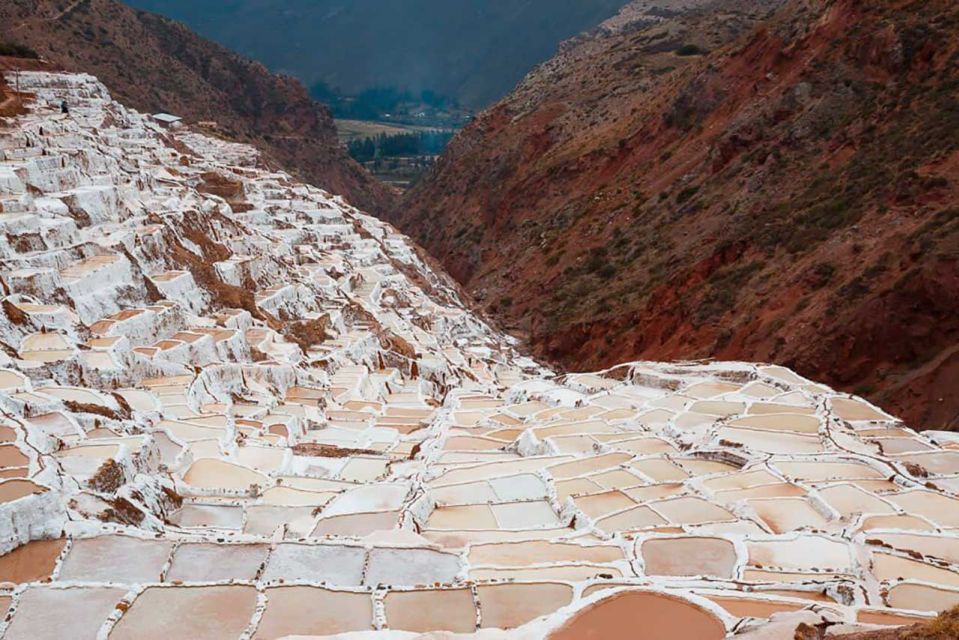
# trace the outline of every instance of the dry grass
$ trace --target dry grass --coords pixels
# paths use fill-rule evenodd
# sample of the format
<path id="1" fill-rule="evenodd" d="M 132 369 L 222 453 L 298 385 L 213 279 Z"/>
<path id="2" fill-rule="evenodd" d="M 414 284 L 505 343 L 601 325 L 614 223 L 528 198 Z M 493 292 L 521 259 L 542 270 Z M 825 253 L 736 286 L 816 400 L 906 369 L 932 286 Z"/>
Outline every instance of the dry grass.
<path id="1" fill-rule="evenodd" d="M 284 328 L 283 334 L 287 339 L 292 341 L 299 345 L 303 352 L 307 353 L 312 346 L 320 344 L 326 340 L 328 336 L 326 331 L 329 325 L 329 317 L 324 315 L 321 318 L 288 323 Z"/>
<path id="2" fill-rule="evenodd" d="M 393 135 L 403 134 L 420 131 L 437 131 L 438 129 L 433 127 L 398 124 L 391 124 L 362 120 L 338 119 L 335 122 L 338 136 L 341 140 L 348 143 L 353 140 L 374 137 L 380 134 Z"/>
<path id="3" fill-rule="evenodd" d="M 858 632 L 836 636 L 836 640 L 959 640 L 959 605 L 941 613 L 934 619 L 928 622 L 897 628 L 885 628 L 872 631 Z M 802 624 L 796 629 L 795 640 L 819 640 L 823 638 L 824 628 Z"/>
<path id="4" fill-rule="evenodd" d="M 105 461 L 87 483 L 93 489 L 101 493 L 114 493 L 124 484 L 125 480 L 123 468 L 112 458 Z"/>
<path id="5" fill-rule="evenodd" d="M 931 622 L 906 629 L 900 636 L 900 640 L 954 640 L 959 639 L 959 605 L 942 612 Z"/>
<path id="6" fill-rule="evenodd" d="M 2 76 L 0 76 L 0 117 L 14 117 L 26 113 L 25 102 L 23 94 L 18 94 L 11 89 Z"/>

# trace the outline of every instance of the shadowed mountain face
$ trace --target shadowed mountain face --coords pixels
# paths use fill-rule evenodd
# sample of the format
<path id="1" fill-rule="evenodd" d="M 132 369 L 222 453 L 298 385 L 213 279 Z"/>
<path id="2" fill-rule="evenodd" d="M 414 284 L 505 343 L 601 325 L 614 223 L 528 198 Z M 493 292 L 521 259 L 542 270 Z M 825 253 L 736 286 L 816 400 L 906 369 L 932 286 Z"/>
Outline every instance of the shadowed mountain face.
<path id="1" fill-rule="evenodd" d="M 143 111 L 168 111 L 192 121 L 217 121 L 222 135 L 257 145 L 273 160 L 307 180 L 348 198 L 353 204 L 374 212 L 385 210 L 392 197 L 391 192 L 350 159 L 337 140 L 335 127 L 327 109 L 310 98 L 301 84 L 293 78 L 272 74 L 261 64 L 245 58 L 200 37 L 182 25 L 168 19 L 131 8 L 114 0 L 4 0 L 0 5 L 0 42 L 11 42 L 31 48 L 44 57 L 68 69 L 96 74 L 119 98 Z"/>
<path id="2" fill-rule="evenodd" d="M 919 1 L 788 0 L 784 2 L 711 2 L 678 14 L 635 3 L 630 17 L 573 43 L 528 75 L 512 94 L 476 118 L 452 143 L 432 175 L 411 192 L 393 220 L 428 247 L 469 290 L 516 332 L 527 336 L 536 353 L 575 369 L 592 368 L 627 358 L 735 358 L 777 362 L 870 398 L 922 428 L 959 428 L 959 208 L 959 4 L 945 0 Z"/>
<path id="3" fill-rule="evenodd" d="M 482 107 L 505 94 L 531 67 L 553 55 L 560 41 L 592 27 L 615 13 L 624 2 L 620 0 L 410 0 L 238 0 L 200 3 L 194 0 L 128 0 L 130 4 L 183 21 L 202 34 L 265 63 L 268 67 L 295 75 L 309 86 L 321 81 L 351 95 L 376 86 L 392 86 L 417 92 L 427 89 L 450 97 L 469 107 Z"/>

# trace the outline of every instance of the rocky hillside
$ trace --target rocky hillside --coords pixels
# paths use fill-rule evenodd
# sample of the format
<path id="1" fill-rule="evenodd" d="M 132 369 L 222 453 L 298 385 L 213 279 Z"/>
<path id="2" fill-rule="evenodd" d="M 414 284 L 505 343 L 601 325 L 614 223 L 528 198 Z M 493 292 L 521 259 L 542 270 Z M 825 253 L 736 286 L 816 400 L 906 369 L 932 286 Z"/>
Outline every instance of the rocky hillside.
<path id="1" fill-rule="evenodd" d="M 536 352 L 574 369 L 596 367 L 626 358 L 739 358 L 777 362 L 865 395 L 922 428 L 959 428 L 959 207 L 959 5 L 949 1 L 772 0 L 768 2 L 700 2 L 698 7 L 657 9 L 639 3 L 599 33 L 568 44 L 557 57 L 533 71 L 514 93 L 480 116 L 452 145 L 432 176 L 411 193 L 394 220 L 423 242 L 473 294 L 515 331 L 526 335 Z"/>
<path id="2" fill-rule="evenodd" d="M 384 210 L 392 197 L 390 192 L 351 160 L 338 144 L 334 124 L 326 108 L 311 100 L 299 82 L 289 77 L 269 73 L 265 67 L 202 38 L 180 24 L 153 14 L 137 11 L 115 0 L 6 0 L 0 4 L 0 41 L 26 46 L 63 67 L 97 74 L 123 102 L 145 111 L 168 111 L 192 121 L 216 121 L 226 137 L 255 144 L 266 152 L 270 159 L 304 178 L 335 193 L 342 194 L 358 206 L 374 212 Z"/>

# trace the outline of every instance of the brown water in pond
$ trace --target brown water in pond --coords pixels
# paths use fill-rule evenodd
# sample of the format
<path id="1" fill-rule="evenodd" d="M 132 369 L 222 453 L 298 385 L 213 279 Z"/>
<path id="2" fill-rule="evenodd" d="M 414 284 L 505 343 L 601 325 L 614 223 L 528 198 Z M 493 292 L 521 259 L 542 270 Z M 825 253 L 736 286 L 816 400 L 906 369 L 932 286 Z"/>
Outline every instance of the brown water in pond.
<path id="1" fill-rule="evenodd" d="M 330 591 L 322 588 L 293 586 L 266 589 L 267 607 L 254 636 L 254 640 L 272 640 L 291 635 L 303 635 L 310 634 L 323 635 L 372 629 L 373 609 L 371 594 Z"/>
<path id="2" fill-rule="evenodd" d="M 9 389 L 18 387 L 24 383 L 25 378 L 23 375 L 9 371 L 0 371 L 0 389 Z"/>
<path id="3" fill-rule="evenodd" d="M 637 504 L 626 495 L 619 491 L 609 491 L 607 492 L 574 498 L 574 502 L 581 511 L 591 518 L 595 519 L 610 513 L 616 512 Z"/>
<path id="4" fill-rule="evenodd" d="M 684 485 L 676 483 L 668 483 L 628 489 L 623 492 L 638 503 L 643 503 L 649 501 L 668 497 L 676 495 L 680 493 L 684 490 Z"/>
<path id="5" fill-rule="evenodd" d="M 428 528 L 443 529 L 494 529 L 498 526 L 491 510 L 487 505 L 470 505 L 467 506 L 441 507 L 434 510 L 427 523 Z"/>
<path id="6" fill-rule="evenodd" d="M 887 580 L 908 579 L 924 581 L 951 587 L 959 590 L 959 574 L 944 568 L 935 567 L 925 563 L 883 553 L 873 553 L 873 560 L 872 573 L 880 580 Z"/>
<path id="7" fill-rule="evenodd" d="M 914 552 L 948 561 L 953 564 L 959 563 L 959 538 L 931 535 L 891 534 L 875 534 L 874 538 L 897 549 Z"/>
<path id="8" fill-rule="evenodd" d="M 727 521 L 736 520 L 735 516 L 726 510 L 698 497 L 681 497 L 653 503 L 651 505 L 671 522 L 675 524 L 696 524 L 714 521 Z"/>
<path id="9" fill-rule="evenodd" d="M 741 402 L 717 401 L 697 401 L 688 409 L 691 411 L 714 416 L 726 416 L 741 413 L 745 408 L 745 404 Z"/>
<path id="10" fill-rule="evenodd" d="M 920 515 L 943 527 L 959 527 L 959 500 L 946 495 L 924 490 L 914 490 L 898 495 L 890 496 L 888 499 L 914 515 Z"/>
<path id="11" fill-rule="evenodd" d="M 846 518 L 857 513 L 891 513 L 895 511 L 891 506 L 876 496 L 855 486 L 847 485 L 838 485 L 830 487 L 820 489 L 820 497 Z"/>
<path id="12" fill-rule="evenodd" d="M 739 467 L 728 463 L 711 460 L 689 459 L 682 459 L 677 461 L 682 467 L 694 476 L 701 476 L 722 473 L 729 473 L 738 471 Z"/>
<path id="13" fill-rule="evenodd" d="M 813 527 L 820 528 L 826 525 L 827 521 L 811 504 L 804 499 L 796 498 L 783 498 L 779 499 L 760 499 L 748 500 L 747 504 L 753 508 L 765 524 L 775 533 L 783 533 L 804 527 Z"/>
<path id="14" fill-rule="evenodd" d="M 700 399 L 714 397 L 726 393 L 731 393 L 738 390 L 742 387 L 736 384 L 723 382 L 701 382 L 693 385 L 683 390 L 683 394 Z"/>
<path id="15" fill-rule="evenodd" d="M 48 586 L 37 586 L 28 589 L 19 597 L 14 617 L 10 625 L 6 628 L 4 638 L 31 640 L 86 640 L 96 638 L 100 627 L 126 592 L 125 588 L 88 587 L 82 588 L 59 589 Z"/>
<path id="16" fill-rule="evenodd" d="M 615 562 L 624 559 L 622 550 L 616 545 L 602 545 L 586 546 L 533 540 L 525 542 L 482 544 L 472 546 L 469 553 L 469 561 L 471 565 L 489 565 L 505 567 L 513 567 L 556 562 L 591 562 L 600 563 Z"/>
<path id="17" fill-rule="evenodd" d="M 33 541 L 16 549 L 0 558 L 0 582 L 11 582 L 18 583 L 29 582 L 49 578 L 55 566 L 56 560 L 66 544 L 66 539 Z"/>
<path id="18" fill-rule="evenodd" d="M 209 587 L 148 588 L 138 596 L 131 607 L 123 616 L 110 634 L 110 640 L 216 640 L 239 637 L 250 623 L 256 604 L 257 594 L 253 587 L 241 586 L 213 586 Z"/>
<path id="19" fill-rule="evenodd" d="M 799 583 L 813 581 L 829 581 L 849 577 L 842 574 L 827 572 L 796 572 L 754 569 L 746 568 L 743 573 L 743 581 L 750 582 Z"/>
<path id="20" fill-rule="evenodd" d="M 495 628 L 508 629 L 520 626 L 538 617 L 550 614 L 567 605 L 572 600 L 573 590 L 569 585 L 551 583 L 537 584 L 507 584 L 481 585 L 477 587 L 482 613 L 482 627 L 487 628 Z"/>
<path id="21" fill-rule="evenodd" d="M 690 576 L 703 575 L 732 579 L 737 559 L 734 545 L 728 541 L 715 538 L 689 537 L 690 538 L 650 539 L 642 543 L 641 552 L 644 562 L 646 575 Z"/>
<path id="22" fill-rule="evenodd" d="M 376 531 L 391 530 L 397 526 L 398 516 L 396 512 L 384 512 L 348 514 L 326 518 L 319 520 L 310 535 L 314 537 L 321 537 L 327 535 L 350 536 L 366 536 Z"/>
<path id="23" fill-rule="evenodd" d="M 720 605 L 732 615 L 738 617 L 767 618 L 778 612 L 787 612 L 794 611 L 804 608 L 805 604 L 770 601 L 755 599 L 715 597 L 709 599 Z"/>
<path id="24" fill-rule="evenodd" d="M 635 475 L 624 470 L 614 470 L 590 476 L 590 480 L 603 486 L 609 489 L 618 489 L 634 487 L 644 483 L 641 479 Z"/>
<path id="25" fill-rule="evenodd" d="M 603 518 L 597 522 L 597 526 L 604 531 L 610 532 L 625 531 L 651 527 L 668 524 L 665 520 L 651 509 L 645 506 L 638 506 L 627 511 Z"/>
<path id="26" fill-rule="evenodd" d="M 903 614 L 878 611 L 860 610 L 857 616 L 857 621 L 861 623 L 868 624 L 891 626 L 901 626 L 914 624 L 920 622 L 928 621 L 929 617 L 914 616 Z"/>
<path id="27" fill-rule="evenodd" d="M 443 447 L 447 451 L 469 451 L 498 449 L 501 445 L 500 443 L 484 438 L 465 436 L 449 437 Z"/>
<path id="28" fill-rule="evenodd" d="M 915 439 L 909 438 L 896 437 L 894 438 L 884 438 L 873 440 L 874 443 L 879 444 L 883 453 L 888 456 L 893 455 L 926 451 L 932 449 L 932 446 Z"/>
<path id="29" fill-rule="evenodd" d="M 821 591 L 793 590 L 781 589 L 762 590 L 764 595 L 802 599 L 832 604 L 836 604 L 836 601 Z"/>
<path id="30" fill-rule="evenodd" d="M 574 495 L 594 493 L 602 490 L 602 486 L 592 481 L 585 478 L 574 478 L 576 479 L 554 482 L 555 486 L 557 497 L 560 502 L 564 502 L 566 497 Z"/>
<path id="31" fill-rule="evenodd" d="M 619 569 L 605 565 L 553 565 L 525 568 L 470 569 L 470 578 L 476 581 L 498 580 L 521 581 L 555 581 L 580 582 L 598 578 L 611 579 L 624 577 Z"/>
<path id="32" fill-rule="evenodd" d="M 844 420 L 883 420 L 888 417 L 877 411 L 867 404 L 852 399 L 838 398 L 831 399 L 832 410 Z"/>
<path id="33" fill-rule="evenodd" d="M 249 468 L 217 459 L 206 458 L 195 461 L 184 475 L 184 482 L 193 486 L 206 488 L 241 489 L 247 489 L 250 485 L 255 484 L 262 486 L 268 483 L 267 478 Z"/>
<path id="34" fill-rule="evenodd" d="M 882 474 L 875 469 L 863 463 L 853 462 L 840 462 L 818 461 L 809 462 L 797 461 L 782 461 L 774 463 L 776 467 L 788 476 L 798 479 L 812 482 L 833 479 L 862 478 L 881 478 Z"/>
<path id="35" fill-rule="evenodd" d="M 233 529 L 238 529 L 242 527 L 243 507 L 194 504 L 187 504 L 171 516 L 171 521 L 182 527 L 213 527 Z"/>
<path id="36" fill-rule="evenodd" d="M 724 625 L 716 616 L 690 602 L 665 594 L 650 592 L 627 592 L 615 594 L 586 607 L 548 636 L 548 640 L 721 640 L 725 635 Z"/>
<path id="37" fill-rule="evenodd" d="M 497 521 L 499 528 L 508 529 L 522 529 L 549 526 L 558 526 L 562 524 L 548 503 L 543 501 L 535 502 L 518 502 L 492 505 L 491 509 Z"/>
<path id="38" fill-rule="evenodd" d="M 898 529 L 921 530 L 933 530 L 936 528 L 929 523 L 913 516 L 897 514 L 888 516 L 872 516 L 864 519 L 859 528 L 864 531 L 868 531 L 872 529 Z"/>
<path id="39" fill-rule="evenodd" d="M 756 415 L 763 414 L 770 414 L 789 413 L 811 415 L 815 415 L 815 408 L 811 407 L 804 407 L 795 405 L 767 402 L 757 402 L 750 406 L 748 413 Z"/>
<path id="40" fill-rule="evenodd" d="M 107 535 L 91 538 L 75 539 L 69 552 L 62 563 L 58 575 L 58 580 L 76 580 L 92 582 L 108 582 L 143 583 L 157 581 L 172 549 L 172 542 L 161 539 L 144 539 L 120 535 Z"/>
<path id="41" fill-rule="evenodd" d="M 24 466 L 29 463 L 29 459 L 14 445 L 5 445 L 0 447 L 0 467 L 15 467 Z"/>
<path id="42" fill-rule="evenodd" d="M 788 432 L 780 432 L 734 427 L 720 427 L 719 436 L 724 439 L 739 443 L 758 452 L 777 454 L 810 454 L 823 451 L 823 446 L 819 437 L 814 434 L 804 434 Z"/>
<path id="43" fill-rule="evenodd" d="M 950 475 L 955 473 L 959 467 L 959 452 L 953 451 L 940 451 L 940 452 L 917 454 L 903 456 L 899 459 L 919 465 L 931 474 L 938 475 Z"/>
<path id="44" fill-rule="evenodd" d="M 556 465 L 549 468 L 549 471 L 554 478 L 559 479 L 566 479 L 596 471 L 614 467 L 629 461 L 633 455 L 626 453 L 610 453 L 594 457 Z"/>
<path id="45" fill-rule="evenodd" d="M 959 604 L 959 590 L 938 588 L 920 584 L 903 583 L 895 586 L 890 589 L 886 599 L 891 607 L 923 611 L 943 611 Z"/>
<path id="46" fill-rule="evenodd" d="M 756 429 L 777 431 L 781 430 L 808 433 L 815 433 L 819 430 L 820 424 L 819 417 L 800 414 L 763 414 L 749 416 L 732 421 L 728 424 L 735 426 L 747 427 Z"/>
<path id="47" fill-rule="evenodd" d="M 452 589 L 448 590 L 432 590 L 405 592 L 390 592 L 383 598 L 388 628 L 408 631 L 423 632 L 442 630 L 464 633 L 475 631 L 476 612 L 472 594 L 469 589 Z"/>
<path id="48" fill-rule="evenodd" d="M 656 482 L 684 481 L 689 475 L 678 466 L 664 459 L 646 459 L 632 463 L 632 468 L 638 471 Z"/>
<path id="49" fill-rule="evenodd" d="M 253 580 L 261 566 L 265 561 L 270 546 L 263 544 L 246 544 L 236 545 L 193 543 L 185 543 L 176 548 L 170 568 L 165 577 L 166 582 L 185 581 L 218 581 L 234 579 L 243 580 Z"/>
<path id="50" fill-rule="evenodd" d="M 756 498 L 775 498 L 798 497 L 805 495 L 805 490 L 795 485 L 787 483 L 777 483 L 775 484 L 764 485 L 742 489 L 717 492 L 716 497 L 725 504 L 729 504 L 741 500 Z"/>
<path id="51" fill-rule="evenodd" d="M 775 540 L 761 540 L 747 541 L 750 564 L 757 567 L 806 570 L 815 571 L 840 571 L 848 569 L 851 564 L 849 547 L 845 543 L 817 536 L 802 536 L 794 540 L 779 539 Z"/>
<path id="52" fill-rule="evenodd" d="M 0 503 L 10 502 L 29 495 L 45 492 L 47 489 L 36 484 L 29 480 L 12 479 L 0 483 Z"/>
<path id="53" fill-rule="evenodd" d="M 703 481 L 703 485 L 713 491 L 738 490 L 769 484 L 776 484 L 781 483 L 781 479 L 764 469 L 759 469 L 751 471 L 741 471 L 710 479 Z"/>

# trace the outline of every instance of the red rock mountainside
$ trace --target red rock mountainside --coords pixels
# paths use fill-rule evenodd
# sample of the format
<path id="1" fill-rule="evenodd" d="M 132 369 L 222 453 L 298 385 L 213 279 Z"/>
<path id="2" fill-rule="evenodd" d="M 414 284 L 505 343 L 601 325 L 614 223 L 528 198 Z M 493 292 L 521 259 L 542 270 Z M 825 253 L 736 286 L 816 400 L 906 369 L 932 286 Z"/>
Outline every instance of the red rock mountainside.
<path id="1" fill-rule="evenodd" d="M 0 5 L 0 42 L 14 43 L 32 48 L 45 58 L 67 69 L 93 73 L 108 86 L 115 97 L 130 106 L 146 112 L 167 111 L 193 121 L 216 121 L 228 137 L 255 144 L 273 160 L 304 179 L 349 199 L 351 203 L 372 212 L 385 211 L 393 195 L 349 157 L 337 141 L 334 124 L 327 108 L 313 101 L 299 82 L 291 77 L 272 74 L 262 65 L 242 57 L 197 35 L 181 24 L 150 13 L 138 11 L 114 0 L 1 0 Z"/>
<path id="2" fill-rule="evenodd" d="M 536 352 L 574 369 L 590 369 L 631 358 L 730 358 L 778 362 L 873 400 L 921 428 L 959 428 L 959 4 L 952 0 L 786 0 L 782 2 L 716 2 L 682 13 L 648 9 L 567 45 L 554 59 L 534 70 L 512 94 L 476 119 L 453 143 L 432 176 L 411 192 L 394 221 L 421 241 L 508 327 L 527 336 Z M 666 17 L 651 26 L 648 14 Z"/>

